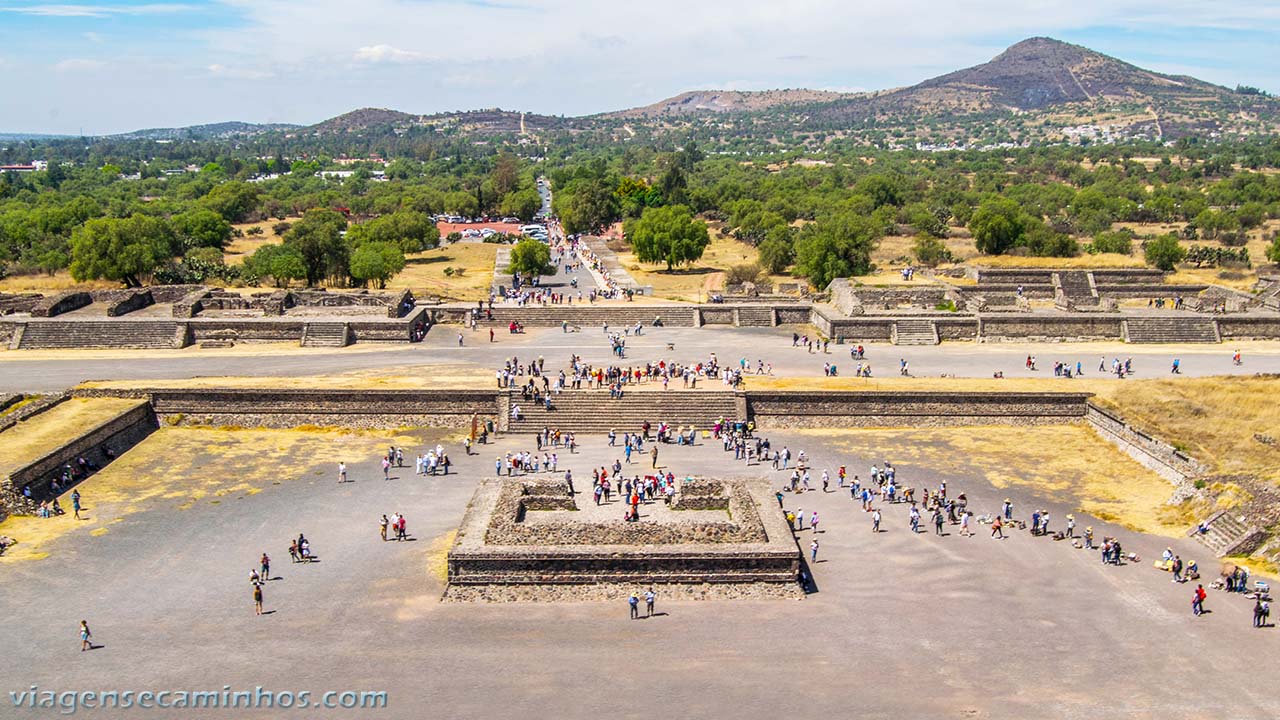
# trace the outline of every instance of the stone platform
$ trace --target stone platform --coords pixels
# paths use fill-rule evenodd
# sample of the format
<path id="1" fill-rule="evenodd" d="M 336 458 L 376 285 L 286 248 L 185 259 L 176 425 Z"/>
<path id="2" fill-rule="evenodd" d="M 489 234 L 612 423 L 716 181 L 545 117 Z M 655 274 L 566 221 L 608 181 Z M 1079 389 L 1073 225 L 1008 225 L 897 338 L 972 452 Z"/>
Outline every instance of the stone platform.
<path id="1" fill-rule="evenodd" d="M 614 519 L 607 519 L 608 510 L 579 511 L 577 501 L 591 502 L 586 491 L 570 497 L 565 482 L 519 478 L 488 478 L 480 483 L 459 528 L 455 544 L 448 554 L 447 600 L 513 601 L 618 598 L 654 585 L 664 597 L 800 597 L 800 555 L 795 540 L 765 480 L 716 480 L 687 482 L 670 507 L 657 503 L 641 506 L 639 522 L 622 521 L 623 505 L 614 502 Z"/>

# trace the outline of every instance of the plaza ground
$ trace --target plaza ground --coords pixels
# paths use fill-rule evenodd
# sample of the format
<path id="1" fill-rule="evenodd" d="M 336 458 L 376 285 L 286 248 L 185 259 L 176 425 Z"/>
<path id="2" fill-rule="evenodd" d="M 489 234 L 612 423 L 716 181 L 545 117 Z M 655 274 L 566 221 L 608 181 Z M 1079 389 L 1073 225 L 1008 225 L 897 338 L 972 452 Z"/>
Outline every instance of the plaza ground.
<path id="1" fill-rule="evenodd" d="M 444 556 L 479 479 L 492 474 L 494 456 L 535 447 L 531 436 L 511 435 L 467 458 L 453 430 L 365 432 L 164 427 L 81 486 L 86 520 L 11 518 L 0 529 L 21 542 L 0 560 L 0 643 L 5 649 L 7 690 L 169 689 L 386 690 L 389 709 L 353 711 L 351 716 L 709 717 L 775 718 L 784 716 L 1153 718 L 1270 716 L 1280 697 L 1259 667 L 1275 654 L 1276 630 L 1250 628 L 1251 601 L 1211 590 L 1207 616 L 1190 615 L 1191 586 L 1174 584 L 1150 563 L 1166 545 L 1198 563 L 1207 585 L 1220 563 L 1182 533 L 1184 519 L 1159 512 L 1172 488 L 1081 425 L 1022 428 L 884 429 L 765 432 L 774 445 L 810 455 L 815 491 L 785 498 L 788 508 L 821 513 L 819 562 L 810 566 L 817 590 L 800 601 L 671 601 L 658 594 L 659 617 L 631 622 L 623 602 L 488 604 L 442 603 Z M 247 347 L 224 351 L 0 353 L 0 384 L 5 390 L 62 389 L 86 379 L 202 378 L 200 384 L 264 383 L 306 387 L 320 376 L 349 387 L 491 383 L 493 367 L 512 355 L 560 367 L 575 353 L 596 364 L 611 360 L 602 332 L 539 330 L 517 336 L 467 332 L 461 349 L 452 327 L 438 327 L 422 345 L 316 351 Z M 1232 345 L 1175 348 L 1113 344 L 993 345 L 950 343 L 931 347 L 866 346 L 877 375 L 866 386 L 887 389 L 989 380 L 997 368 L 1024 383 L 1121 394 L 1134 382 L 1096 378 L 1097 357 L 1133 357 L 1139 379 L 1166 377 L 1172 356 L 1181 358 L 1186 376 L 1171 378 L 1149 406 L 1210 375 L 1280 372 L 1280 344 L 1244 344 L 1245 366 L 1231 365 Z M 977 513 L 994 512 L 1007 496 L 1020 519 L 1047 508 L 1057 530 L 1070 512 L 1099 538 L 1113 534 L 1142 559 L 1122 567 L 1103 566 L 1098 555 L 1016 529 L 999 542 L 980 524 L 973 538 L 910 533 L 903 504 L 884 507 L 884 533 L 871 534 L 869 517 L 834 482 L 836 467 L 860 475 L 884 460 L 893 462 L 903 486 L 964 492 Z M 785 382 L 823 383 L 823 361 L 850 367 L 847 345 L 824 356 L 791 347 L 791 329 L 656 329 L 629 341 L 629 364 L 654 359 L 764 359 Z M 663 446 L 658 461 L 680 476 L 765 477 L 779 487 L 787 474 L 734 461 L 714 440 L 692 448 Z M 592 469 L 621 457 L 600 435 L 579 435 L 583 453 L 558 455 L 584 487 Z M 274 559 L 264 618 L 254 616 L 247 574 L 265 550 Z M 456 467 L 449 476 L 416 477 L 410 457 L 444 442 Z M 149 714 L 159 717 L 302 717 L 304 712 L 208 710 Z M 378 518 L 403 512 L 412 542 L 378 540 Z M 407 464 L 384 481 L 377 462 L 388 444 L 404 446 Z M 291 565 L 286 547 L 302 531 L 321 562 Z M 1052 379 L 1051 362 L 1080 359 L 1086 368 L 1084 382 Z M 101 649 L 81 654 L 75 626 L 86 618 Z M 895 378 L 898 357 L 906 357 L 919 380 Z M 3 707 L 0 717 L 37 717 L 51 713 Z M 347 461 L 353 483 L 336 484 L 338 460 Z M 805 529 L 796 542 L 807 558 L 813 533 Z M 831 470 L 833 492 L 821 493 L 821 469 Z M 1026 354 L 1038 355 L 1040 371 L 1025 370 Z M 623 471 L 643 475 L 648 456 Z"/>

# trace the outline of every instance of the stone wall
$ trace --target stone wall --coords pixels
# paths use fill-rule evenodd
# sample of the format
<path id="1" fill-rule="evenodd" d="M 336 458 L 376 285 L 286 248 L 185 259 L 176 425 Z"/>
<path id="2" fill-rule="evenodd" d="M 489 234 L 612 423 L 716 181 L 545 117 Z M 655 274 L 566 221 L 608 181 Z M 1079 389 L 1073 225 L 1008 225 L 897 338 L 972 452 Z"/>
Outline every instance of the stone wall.
<path id="1" fill-rule="evenodd" d="M 77 458 L 83 457 L 100 468 L 110 461 L 104 451 L 108 448 L 118 457 L 150 434 L 157 426 L 156 418 L 147 402 L 141 402 L 121 414 L 68 440 L 62 445 L 29 464 L 11 472 L 8 477 L 0 480 L 0 508 L 11 514 L 34 513 L 35 504 L 51 497 L 51 483 L 60 468 L 68 464 L 74 464 Z M 22 488 L 30 486 L 35 503 L 27 501 Z"/>
<path id="2" fill-rule="evenodd" d="M 981 337 L 985 339 L 1007 339 L 1052 341 L 1057 340 L 1069 341 L 1078 340 L 1121 339 L 1123 315 L 1084 315 L 1062 316 L 1040 315 L 1002 315 L 994 317 L 982 317 L 981 322 Z"/>
<path id="3" fill-rule="evenodd" d="M 1220 334 L 1223 340 L 1268 339 L 1275 339 L 1280 338 L 1280 318 L 1276 317 L 1257 316 L 1223 315 L 1217 319 Z"/>
<path id="4" fill-rule="evenodd" d="M 475 414 L 481 421 L 497 419 L 497 390 L 374 390 L 250 389 L 177 389 L 144 387 L 133 389 L 82 388 L 75 391 L 76 397 L 132 397 L 150 400 L 156 414 L 170 422 L 185 424 L 256 427 L 293 427 L 305 425 L 384 429 L 412 426 L 464 427 Z"/>
<path id="5" fill-rule="evenodd" d="M 746 395 L 749 417 L 761 428 L 830 427 L 924 427 L 999 424 L 1019 425 L 1064 423 L 1082 420 L 1086 415 L 1089 393 L 1047 393 L 1025 392 L 995 393 L 958 392 L 830 391 L 747 391 Z"/>
<path id="6" fill-rule="evenodd" d="M 32 317 L 52 317 L 90 305 L 93 301 L 89 292 L 70 291 L 40 299 L 30 310 Z"/>
<path id="7" fill-rule="evenodd" d="M 16 313 L 30 313 L 35 306 L 42 300 L 43 295 L 36 293 L 13 294 L 5 293 L 0 293 L 0 316 Z"/>
<path id="8" fill-rule="evenodd" d="M 1171 482 L 1180 483 L 1205 473 L 1205 466 L 1168 443 L 1158 439 L 1130 425 L 1119 417 L 1089 401 L 1085 418 L 1103 436 L 1140 463 Z"/>
<path id="9" fill-rule="evenodd" d="M 204 300 L 209 297 L 212 291 L 208 288 L 200 287 L 184 295 L 172 305 L 171 313 L 172 317 L 182 319 L 189 319 L 194 317 L 204 310 Z"/>
<path id="10" fill-rule="evenodd" d="M 51 395 L 45 395 L 7 414 L 0 418 L 0 432 L 7 430 L 18 424 L 52 408 L 65 401 L 71 395 L 65 392 Z"/>
<path id="11" fill-rule="evenodd" d="M 144 289 L 134 289 L 121 292 L 112 297 L 101 299 L 108 303 L 106 313 L 108 317 L 118 317 L 154 304 L 155 300 L 150 290 Z"/>

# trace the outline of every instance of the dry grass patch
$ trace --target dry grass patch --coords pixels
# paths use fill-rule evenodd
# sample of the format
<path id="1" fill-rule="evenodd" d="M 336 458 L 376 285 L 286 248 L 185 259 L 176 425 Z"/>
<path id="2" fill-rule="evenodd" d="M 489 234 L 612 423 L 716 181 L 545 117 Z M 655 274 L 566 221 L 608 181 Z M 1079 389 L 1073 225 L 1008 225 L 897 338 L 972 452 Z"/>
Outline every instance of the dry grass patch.
<path id="1" fill-rule="evenodd" d="M 419 294 L 433 295 L 462 300 L 477 300 L 487 298 L 494 277 L 495 261 L 499 245 L 488 243 L 459 243 L 407 256 L 407 264 L 404 270 L 391 281 L 390 285 L 396 288 L 408 288 Z M 444 272 L 446 268 L 452 268 L 453 272 L 447 276 Z M 461 275 L 455 274 L 458 269 L 463 270 Z"/>
<path id="2" fill-rule="evenodd" d="M 300 479 L 301 469 L 291 473 L 280 473 L 286 467 L 310 468 L 311 475 L 319 475 L 342 460 L 352 461 L 377 454 L 389 444 L 410 446 L 420 442 L 420 438 L 383 432 L 371 433 L 334 430 L 308 431 L 256 429 L 231 431 L 211 428 L 162 428 L 80 485 L 88 520 L 76 521 L 69 514 L 55 518 L 11 517 L 0 524 L 0 533 L 18 539 L 18 544 L 3 556 L 0 562 L 46 558 L 58 538 L 78 532 L 94 538 L 108 533 L 108 528 L 133 514 L 150 510 L 185 510 L 202 501 L 223 506 L 240 497 L 253 495 L 274 484 Z"/>
<path id="3" fill-rule="evenodd" d="M 0 434 L 0 477 L 41 457 L 66 441 L 110 420 L 143 403 L 134 399 L 95 398 L 91 399 L 70 399 Z"/>
<path id="4" fill-rule="evenodd" d="M 122 286 L 118 283 L 103 280 L 82 282 L 78 282 L 73 279 L 68 271 L 62 270 L 51 276 L 46 274 L 17 275 L 0 278 L 0 292 L 7 293 L 40 293 L 48 295 L 71 290 L 82 290 L 87 291 L 103 289 L 117 289 Z"/>
<path id="5" fill-rule="evenodd" d="M 1169 483 L 1127 456 L 1082 423 L 1039 427 L 990 426 L 926 429 L 809 430 L 805 433 L 829 440 L 850 451 L 871 452 L 896 462 L 920 465 L 951 474 L 983 477 L 998 488 L 1028 490 L 1056 501 L 1068 503 L 1078 510 L 1137 531 L 1175 537 L 1181 535 L 1186 526 L 1179 517 L 1169 518 L 1166 503 L 1173 490 Z M 997 508 L 976 508 L 976 512 L 995 512 Z"/>

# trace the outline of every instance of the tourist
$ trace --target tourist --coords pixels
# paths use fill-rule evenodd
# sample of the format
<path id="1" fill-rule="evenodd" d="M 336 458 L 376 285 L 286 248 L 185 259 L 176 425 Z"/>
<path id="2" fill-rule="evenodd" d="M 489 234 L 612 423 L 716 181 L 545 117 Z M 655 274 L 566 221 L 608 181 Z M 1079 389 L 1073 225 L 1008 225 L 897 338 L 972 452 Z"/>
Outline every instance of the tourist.
<path id="1" fill-rule="evenodd" d="M 962 536 L 972 536 L 969 523 L 972 513 L 966 510 L 961 513 L 960 523 L 961 527 L 960 534 Z"/>
<path id="2" fill-rule="evenodd" d="M 81 650 L 82 652 L 93 648 L 92 641 L 91 643 L 92 634 L 85 620 L 82 620 L 80 624 L 79 632 L 82 645 Z"/>
<path id="3" fill-rule="evenodd" d="M 1183 563 L 1179 555 L 1175 555 L 1171 562 L 1170 568 L 1172 573 L 1172 578 L 1171 582 L 1178 583 L 1183 582 L 1182 573 L 1183 567 Z"/>
<path id="4" fill-rule="evenodd" d="M 253 597 L 255 609 L 255 615 L 260 616 L 263 614 L 263 595 L 261 583 L 254 583 L 253 588 Z"/>
<path id="5" fill-rule="evenodd" d="M 630 610 L 630 619 L 639 619 L 638 610 L 639 600 L 634 591 L 630 596 L 628 602 Z"/>
<path id="6" fill-rule="evenodd" d="M 1192 606 L 1194 616 L 1201 616 L 1204 612 L 1203 603 L 1207 596 L 1207 594 L 1202 585 L 1198 585 L 1193 597 Z"/>
<path id="7" fill-rule="evenodd" d="M 816 563 L 816 560 L 819 548 L 819 543 L 818 539 L 814 538 L 810 544 L 811 556 L 811 562 Z"/>
<path id="8" fill-rule="evenodd" d="M 881 515 L 879 509 L 874 509 L 872 512 L 872 529 L 873 533 L 880 533 Z"/>
<path id="9" fill-rule="evenodd" d="M 75 520 L 80 520 L 81 498 L 78 489 L 73 491 L 72 496 L 72 501 L 74 516 Z"/>
<path id="10" fill-rule="evenodd" d="M 1002 529 L 1002 521 L 1000 517 L 996 517 L 992 522 L 992 532 L 991 537 L 994 539 L 1004 539 L 1004 535 Z"/>
<path id="11" fill-rule="evenodd" d="M 820 531 L 818 529 L 819 521 L 819 516 L 817 511 L 813 511 L 811 518 L 811 529 L 815 534 Z"/>
<path id="12" fill-rule="evenodd" d="M 1267 621 L 1269 614 L 1269 604 L 1259 595 L 1256 600 L 1253 615 L 1253 627 L 1258 628 L 1266 627 Z"/>
<path id="13" fill-rule="evenodd" d="M 656 444 L 652 448 L 650 453 L 652 460 L 652 468 L 657 469 L 658 449 Z"/>
<path id="14" fill-rule="evenodd" d="M 406 524 L 406 520 L 404 516 L 397 513 L 398 520 L 396 527 L 396 541 L 403 541 L 407 540 Z"/>
<path id="15" fill-rule="evenodd" d="M 1176 358 L 1172 360 L 1171 374 L 1180 374 L 1180 359 Z"/>
<path id="16" fill-rule="evenodd" d="M 646 609 L 647 613 L 646 617 L 651 617 L 654 615 L 656 594 L 651 586 L 645 593 Z"/>
<path id="17" fill-rule="evenodd" d="M 933 520 L 935 527 L 935 534 L 939 536 L 944 536 L 944 532 L 943 530 L 945 518 L 940 508 L 935 508 L 933 515 Z"/>
<path id="18" fill-rule="evenodd" d="M 1008 497 L 1004 501 L 1002 509 L 1002 513 L 1005 520 L 1012 520 L 1012 516 L 1013 506 L 1011 501 Z"/>
<path id="19" fill-rule="evenodd" d="M 270 557 L 264 552 L 260 560 L 261 572 L 262 581 L 270 580 Z"/>
<path id="20" fill-rule="evenodd" d="M 380 537 L 383 542 L 387 541 L 387 535 L 390 522 L 386 514 L 383 514 L 379 523 L 380 531 Z"/>
<path id="21" fill-rule="evenodd" d="M 804 516 L 802 508 L 797 508 L 795 512 L 796 514 L 797 526 L 796 530 L 803 531 L 803 522 Z"/>
<path id="22" fill-rule="evenodd" d="M 300 561 L 299 551 L 297 541 L 293 540 L 289 548 L 289 554 L 293 563 L 296 563 Z"/>
<path id="23" fill-rule="evenodd" d="M 341 484 L 347 482 L 348 478 L 347 469 L 345 462 L 338 462 L 338 483 Z"/>

